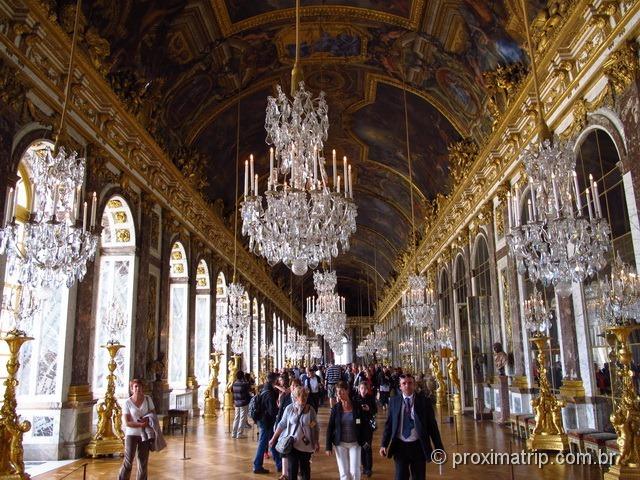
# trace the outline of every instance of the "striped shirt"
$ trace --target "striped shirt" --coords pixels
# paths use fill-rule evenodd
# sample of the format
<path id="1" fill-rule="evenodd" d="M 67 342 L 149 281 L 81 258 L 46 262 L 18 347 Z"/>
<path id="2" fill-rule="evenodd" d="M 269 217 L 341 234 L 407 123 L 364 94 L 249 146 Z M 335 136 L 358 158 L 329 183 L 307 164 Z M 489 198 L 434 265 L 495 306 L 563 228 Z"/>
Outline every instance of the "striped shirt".
<path id="1" fill-rule="evenodd" d="M 353 412 L 342 412 L 341 419 L 341 443 L 352 443 L 357 441 Z"/>
<path id="2" fill-rule="evenodd" d="M 328 368 L 326 372 L 326 378 L 327 384 L 335 384 L 339 381 L 341 380 L 340 366 L 334 365 Z"/>

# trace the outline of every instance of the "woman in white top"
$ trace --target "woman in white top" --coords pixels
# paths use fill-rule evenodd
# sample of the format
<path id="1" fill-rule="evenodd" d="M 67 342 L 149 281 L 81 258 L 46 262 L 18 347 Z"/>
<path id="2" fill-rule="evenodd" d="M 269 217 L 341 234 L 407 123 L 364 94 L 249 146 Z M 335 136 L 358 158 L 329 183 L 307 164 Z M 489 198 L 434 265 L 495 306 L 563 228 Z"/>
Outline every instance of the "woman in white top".
<path id="1" fill-rule="evenodd" d="M 270 442 L 270 447 L 274 447 L 280 435 L 294 436 L 293 448 L 287 456 L 288 464 L 288 478 L 294 480 L 298 479 L 298 472 L 303 480 L 310 480 L 310 461 L 311 455 L 319 450 L 319 428 L 314 408 L 307 403 L 308 392 L 303 386 L 296 386 L 291 392 L 293 403 L 287 406 Z"/>
<path id="2" fill-rule="evenodd" d="M 119 473 L 118 480 L 129 480 L 131 473 L 133 461 L 137 451 L 137 460 L 138 464 L 137 473 L 137 480 L 147 480 L 147 466 L 150 448 L 150 445 L 153 439 L 143 440 L 143 430 L 149 426 L 149 422 L 148 418 L 143 418 L 148 414 L 154 412 L 155 408 L 152 399 L 148 396 L 144 395 L 144 389 L 142 380 L 134 379 L 130 383 L 130 390 L 133 394 L 124 402 L 123 413 L 124 421 L 126 426 L 125 431 L 125 451 L 123 464 Z"/>

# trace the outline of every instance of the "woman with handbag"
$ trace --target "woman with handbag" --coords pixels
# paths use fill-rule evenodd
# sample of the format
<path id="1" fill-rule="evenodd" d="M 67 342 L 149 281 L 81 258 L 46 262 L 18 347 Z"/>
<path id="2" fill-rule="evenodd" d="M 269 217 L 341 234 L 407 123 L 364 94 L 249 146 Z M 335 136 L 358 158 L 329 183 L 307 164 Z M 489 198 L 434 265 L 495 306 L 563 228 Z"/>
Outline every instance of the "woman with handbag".
<path id="1" fill-rule="evenodd" d="M 361 480 L 361 453 L 362 447 L 366 442 L 365 422 L 366 418 L 360 404 L 352 401 L 349 395 L 350 391 L 349 385 L 343 381 L 339 381 L 336 386 L 336 391 L 338 403 L 332 408 L 326 436 L 326 454 L 331 456 L 332 448 L 335 453 L 338 467 L 340 480 Z"/>
<path id="2" fill-rule="evenodd" d="M 269 443 L 270 447 L 274 446 L 282 455 L 287 457 L 288 469 L 287 476 L 283 475 L 279 479 L 287 478 L 296 480 L 299 472 L 303 480 L 310 480 L 310 461 L 311 455 L 319 450 L 319 428 L 315 410 L 307 402 L 308 392 L 303 386 L 297 386 L 291 390 L 292 404 L 287 406 Z"/>
<path id="3" fill-rule="evenodd" d="M 137 473 L 137 480 L 147 480 L 147 467 L 150 448 L 154 439 L 146 436 L 145 430 L 149 425 L 149 419 L 148 414 L 154 412 L 155 408 L 152 399 L 144 393 L 143 381 L 139 379 L 133 379 L 130 383 L 130 388 L 132 395 L 124 402 L 124 406 L 122 411 L 126 427 L 125 430 L 125 448 L 123 464 L 119 473 L 118 480 L 127 480 L 130 478 L 133 461 L 137 453 L 137 460 L 138 464 Z"/>
<path id="4" fill-rule="evenodd" d="M 372 444 L 374 431 L 377 429 L 376 424 L 377 406 L 374 394 L 371 391 L 368 382 L 361 382 L 358 387 L 358 392 L 353 399 L 353 403 L 361 406 L 363 417 L 363 433 L 364 443 L 362 446 L 362 452 L 361 457 L 363 474 L 367 477 L 371 477 L 372 473 L 373 463 Z"/>

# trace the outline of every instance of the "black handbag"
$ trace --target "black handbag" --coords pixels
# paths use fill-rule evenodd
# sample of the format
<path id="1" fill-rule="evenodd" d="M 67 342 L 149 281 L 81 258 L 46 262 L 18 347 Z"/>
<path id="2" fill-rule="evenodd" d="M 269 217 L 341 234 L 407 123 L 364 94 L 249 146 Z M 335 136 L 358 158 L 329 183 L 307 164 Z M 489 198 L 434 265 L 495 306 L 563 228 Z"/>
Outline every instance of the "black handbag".
<path id="1" fill-rule="evenodd" d="M 276 451 L 282 455 L 287 455 L 291 453 L 295 439 L 295 436 L 300 423 L 300 419 L 303 414 L 299 414 L 296 426 L 292 434 L 287 436 L 282 435 L 279 437 L 275 447 Z"/>

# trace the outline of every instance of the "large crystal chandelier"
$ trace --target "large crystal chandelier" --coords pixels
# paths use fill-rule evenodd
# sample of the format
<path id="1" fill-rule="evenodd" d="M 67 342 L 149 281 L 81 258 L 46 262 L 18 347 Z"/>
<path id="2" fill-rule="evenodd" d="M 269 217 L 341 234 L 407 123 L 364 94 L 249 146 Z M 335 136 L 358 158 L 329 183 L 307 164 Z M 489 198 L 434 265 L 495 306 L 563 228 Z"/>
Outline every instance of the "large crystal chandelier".
<path id="1" fill-rule="evenodd" d="M 356 228 L 356 208 L 353 198 L 351 167 L 344 156 L 342 178 L 339 174 L 335 151 L 333 153 L 333 185 L 329 185 L 323 152 L 329 124 L 327 112 L 328 108 L 323 92 L 315 99 L 305 88 L 299 63 L 299 0 L 296 3 L 296 59 L 292 73 L 292 100 L 277 86 L 277 96 L 268 98 L 265 124 L 267 143 L 273 145 L 270 151 L 270 168 L 264 200 L 258 189 L 258 175 L 254 173 L 253 157 L 245 163 L 245 188 L 242 209 L 242 234 L 249 236 L 249 250 L 265 257 L 271 266 L 281 261 L 297 275 L 302 275 L 310 268 L 314 269 L 320 263 L 338 255 L 340 245 L 344 251 L 349 248 L 349 238 Z"/>
<path id="2" fill-rule="evenodd" d="M 320 346 L 315 342 L 311 342 L 313 343 L 310 345 L 309 352 L 310 358 L 318 360 L 322 358 L 322 350 Z"/>
<path id="3" fill-rule="evenodd" d="M 540 291 L 535 290 L 531 295 L 524 303 L 525 326 L 533 337 L 547 335 L 547 333 L 551 327 L 551 321 L 553 317 L 552 313 L 547 308 L 544 300 Z"/>
<path id="4" fill-rule="evenodd" d="M 82 202 L 81 188 L 85 171 L 85 159 L 77 157 L 76 153 L 66 154 L 63 147 L 56 154 L 50 144 L 43 144 L 41 148 L 31 149 L 25 161 L 30 171 L 32 184 L 31 209 L 29 220 L 23 224 L 16 222 L 17 190 L 9 189 L 8 204 L 5 213 L 4 228 L 0 230 L 0 254 L 7 253 L 7 268 L 9 275 L 13 276 L 19 284 L 28 285 L 36 289 L 53 289 L 61 285 L 71 286 L 86 275 L 87 262 L 94 257 L 99 237 L 95 231 L 96 219 L 96 195 L 92 199 L 90 223 L 87 222 L 88 208 L 87 202 Z"/>
<path id="5" fill-rule="evenodd" d="M 435 297 L 432 290 L 427 287 L 427 280 L 423 275 L 414 274 L 409 276 L 408 284 L 410 289 L 403 293 L 401 310 L 408 325 L 420 328 L 428 327 L 432 326 L 435 319 L 436 311 L 436 306 Z"/>
<path id="6" fill-rule="evenodd" d="M 520 195 L 517 189 L 508 205 L 509 229 L 507 241 L 521 274 L 528 272 L 530 278 L 535 282 L 539 280 L 545 285 L 554 285 L 557 294 L 562 297 L 571 296 L 572 282 L 581 282 L 602 269 L 607 263 L 605 255 L 610 247 L 610 229 L 607 221 L 602 216 L 598 187 L 591 176 L 585 192 L 586 206 L 582 205 L 582 198 L 575 169 L 576 159 L 571 143 L 555 140 L 545 121 L 530 35 L 526 30 L 538 109 L 539 135 L 540 145 L 526 150 L 522 158 L 529 181 L 531 195 L 527 205 L 528 220 L 523 225 L 521 215 Z"/>

